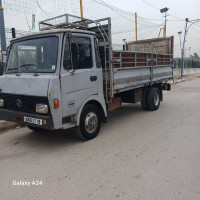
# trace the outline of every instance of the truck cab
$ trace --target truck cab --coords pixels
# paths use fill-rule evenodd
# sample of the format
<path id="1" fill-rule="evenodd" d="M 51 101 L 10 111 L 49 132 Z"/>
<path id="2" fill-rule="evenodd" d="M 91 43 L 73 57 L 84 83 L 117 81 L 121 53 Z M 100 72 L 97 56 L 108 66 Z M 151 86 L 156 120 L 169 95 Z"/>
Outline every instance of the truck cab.
<path id="1" fill-rule="evenodd" d="M 81 30 L 65 29 L 60 29 L 56 30 L 44 31 L 31 35 L 12 40 L 11 42 L 6 69 L 4 75 L 0 77 L 0 117 L 1 119 L 19 122 L 26 125 L 32 129 L 65 129 L 80 125 L 80 120 L 85 120 L 83 129 L 89 134 L 85 138 L 90 140 L 90 132 L 100 128 L 97 121 L 107 117 L 106 106 L 103 91 L 103 85 L 102 70 L 99 55 L 96 36 L 94 32 Z M 82 111 L 86 112 L 83 119 L 81 117 Z"/>

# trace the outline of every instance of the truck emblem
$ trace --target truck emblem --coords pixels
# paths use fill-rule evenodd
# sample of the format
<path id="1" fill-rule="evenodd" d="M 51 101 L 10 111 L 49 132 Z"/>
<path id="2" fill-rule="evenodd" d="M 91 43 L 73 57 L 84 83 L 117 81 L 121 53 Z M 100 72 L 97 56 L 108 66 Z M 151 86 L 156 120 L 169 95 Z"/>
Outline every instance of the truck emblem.
<path id="1" fill-rule="evenodd" d="M 22 106 L 22 101 L 19 99 L 17 99 L 16 102 L 17 106 L 21 108 Z"/>
<path id="2" fill-rule="evenodd" d="M 75 100 L 70 100 L 72 101 L 68 101 L 68 108 L 71 108 L 75 107 Z"/>

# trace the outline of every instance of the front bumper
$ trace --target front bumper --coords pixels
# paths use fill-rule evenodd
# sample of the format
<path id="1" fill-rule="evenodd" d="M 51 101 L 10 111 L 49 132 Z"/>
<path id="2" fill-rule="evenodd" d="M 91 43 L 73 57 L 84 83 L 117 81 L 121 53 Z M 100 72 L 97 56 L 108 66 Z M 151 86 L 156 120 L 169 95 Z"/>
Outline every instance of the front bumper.
<path id="1" fill-rule="evenodd" d="M 0 120 L 2 120 L 14 122 L 20 123 L 20 124 L 32 126 L 36 127 L 50 130 L 54 130 L 54 128 L 53 121 L 51 116 L 46 116 L 35 114 L 30 114 L 17 111 L 13 111 L 5 109 L 0 109 Z M 29 117 L 39 119 L 43 120 L 42 121 L 42 125 L 33 124 L 33 123 L 24 122 L 24 117 Z"/>

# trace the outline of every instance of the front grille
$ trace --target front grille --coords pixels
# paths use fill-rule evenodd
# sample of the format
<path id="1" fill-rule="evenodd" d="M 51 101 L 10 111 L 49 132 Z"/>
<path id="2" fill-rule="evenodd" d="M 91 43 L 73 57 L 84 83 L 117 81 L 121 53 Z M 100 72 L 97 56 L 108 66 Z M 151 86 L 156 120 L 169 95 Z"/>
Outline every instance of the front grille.
<path id="1" fill-rule="evenodd" d="M 3 99 L 4 101 L 4 105 L 3 109 L 7 109 L 10 110 L 23 112 L 36 114 L 36 104 L 41 103 L 39 104 L 44 104 L 48 106 L 48 110 L 49 110 L 48 114 L 44 114 L 46 115 L 50 115 L 50 111 L 48 99 L 47 97 L 37 97 L 33 96 L 17 95 L 10 94 L 0 93 L 0 99 Z M 20 108 L 17 104 L 17 102 L 21 101 L 22 105 L 19 106 L 21 106 Z"/>

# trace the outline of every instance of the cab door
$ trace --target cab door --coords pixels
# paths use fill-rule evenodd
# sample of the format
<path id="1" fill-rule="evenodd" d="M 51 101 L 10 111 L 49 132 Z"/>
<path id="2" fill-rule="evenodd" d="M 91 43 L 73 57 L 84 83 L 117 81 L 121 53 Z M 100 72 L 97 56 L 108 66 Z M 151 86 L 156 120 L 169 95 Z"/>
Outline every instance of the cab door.
<path id="1" fill-rule="evenodd" d="M 63 60 L 61 68 L 61 81 L 62 103 L 63 117 L 74 115 L 82 104 L 89 96 L 93 95 L 98 94 L 97 83 L 98 81 L 95 58 L 94 42 L 94 38 L 92 35 L 80 34 L 74 34 L 69 37 L 67 35 L 64 40 L 63 55 Z"/>

